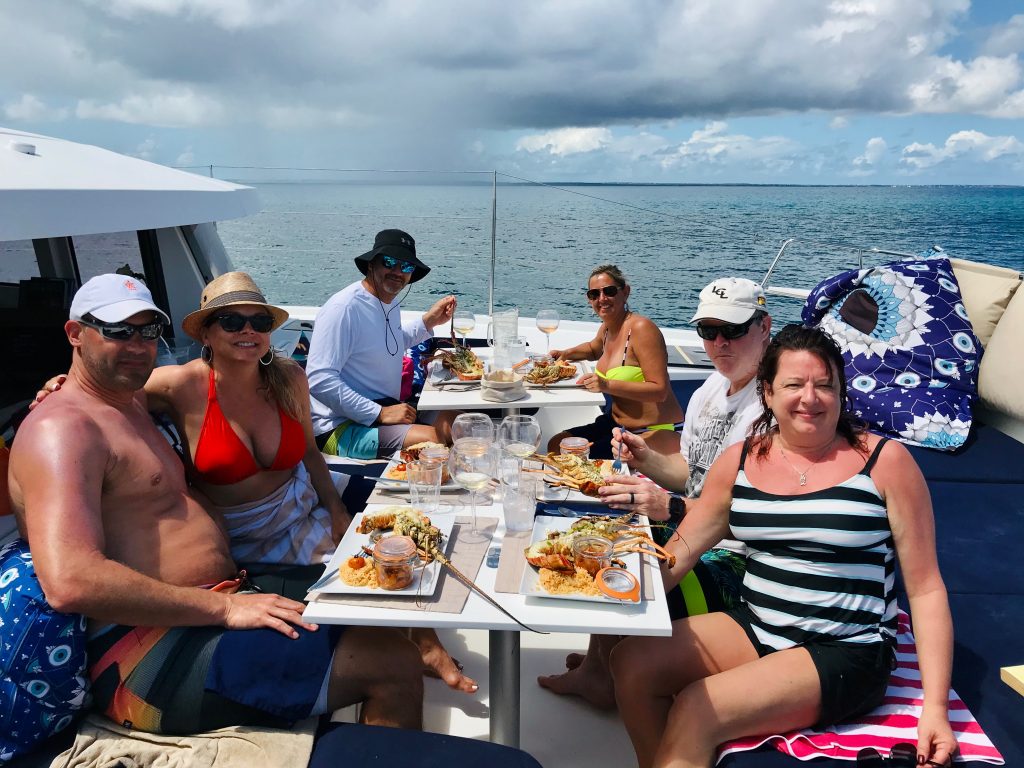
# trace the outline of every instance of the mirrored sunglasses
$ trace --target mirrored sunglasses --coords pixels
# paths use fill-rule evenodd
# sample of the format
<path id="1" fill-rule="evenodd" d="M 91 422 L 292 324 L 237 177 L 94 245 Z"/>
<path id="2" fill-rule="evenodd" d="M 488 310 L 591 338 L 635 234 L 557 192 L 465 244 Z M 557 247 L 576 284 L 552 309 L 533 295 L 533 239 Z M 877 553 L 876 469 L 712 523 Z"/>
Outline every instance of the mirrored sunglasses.
<path id="1" fill-rule="evenodd" d="M 234 333 L 242 331 L 247 323 L 256 333 L 267 333 L 271 331 L 274 321 L 273 316 L 268 314 L 245 315 L 238 313 L 224 313 L 212 317 L 207 323 L 207 327 L 216 322 L 225 332 Z"/>
<path id="2" fill-rule="evenodd" d="M 588 300 L 593 301 L 597 300 L 603 293 L 605 297 L 612 298 L 616 296 L 621 289 L 616 285 L 612 285 L 601 288 L 588 289 L 585 293 Z"/>
<path id="3" fill-rule="evenodd" d="M 720 335 L 726 340 L 736 340 L 746 335 L 755 318 L 751 317 L 748 321 L 740 324 L 730 324 L 715 326 L 698 324 L 696 330 L 699 337 L 708 341 L 714 341 Z"/>
<path id="4" fill-rule="evenodd" d="M 385 268 L 390 269 L 394 269 L 397 265 L 403 274 L 412 274 L 415 270 L 415 265 L 409 262 L 387 255 L 381 255 L 381 261 Z"/>
<path id="5" fill-rule="evenodd" d="M 106 339 L 122 342 L 130 340 L 136 332 L 146 341 L 154 341 L 162 335 L 164 326 L 163 322 L 158 320 L 151 323 L 138 325 L 129 323 L 107 323 L 94 320 L 81 319 L 78 322 L 97 331 Z"/>

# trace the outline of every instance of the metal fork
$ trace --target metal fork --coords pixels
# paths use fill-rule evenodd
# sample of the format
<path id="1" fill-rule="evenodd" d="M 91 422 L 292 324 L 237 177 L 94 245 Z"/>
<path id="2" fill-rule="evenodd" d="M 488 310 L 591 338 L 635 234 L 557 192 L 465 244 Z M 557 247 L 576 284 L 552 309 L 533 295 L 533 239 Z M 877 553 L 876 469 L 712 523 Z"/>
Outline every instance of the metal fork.
<path id="1" fill-rule="evenodd" d="M 625 429 L 620 425 L 618 425 L 620 432 L 619 444 L 616 457 L 612 464 L 612 471 L 617 474 L 622 474 L 623 464 L 621 459 L 622 441 L 622 433 Z"/>

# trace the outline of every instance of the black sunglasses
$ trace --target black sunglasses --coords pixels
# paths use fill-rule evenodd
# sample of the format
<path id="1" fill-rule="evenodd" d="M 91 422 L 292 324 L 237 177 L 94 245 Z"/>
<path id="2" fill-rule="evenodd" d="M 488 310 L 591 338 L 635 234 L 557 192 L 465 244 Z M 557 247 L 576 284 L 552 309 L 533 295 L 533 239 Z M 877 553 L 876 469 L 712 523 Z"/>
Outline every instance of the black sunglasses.
<path id="1" fill-rule="evenodd" d="M 600 288 L 595 288 L 586 290 L 585 293 L 588 300 L 593 301 L 597 300 L 601 296 L 602 292 L 606 297 L 611 298 L 615 297 L 621 289 L 618 285 L 611 285 Z"/>
<path id="2" fill-rule="evenodd" d="M 415 265 L 409 262 L 387 255 L 381 255 L 381 261 L 384 267 L 388 269 L 393 269 L 398 265 L 403 274 L 412 274 L 415 270 Z"/>
<path id="3" fill-rule="evenodd" d="M 866 747 L 858 751 L 856 765 L 860 768 L 885 768 L 889 765 L 893 768 L 917 768 L 917 749 L 915 745 L 904 742 L 894 744 L 888 757 L 883 758 L 877 750 L 871 747 Z"/>
<path id="4" fill-rule="evenodd" d="M 258 333 L 267 333 L 271 331 L 274 321 L 273 316 L 268 314 L 258 314 L 250 316 L 237 313 L 224 313 L 213 317 L 207 321 L 206 325 L 210 326 L 216 321 L 225 332 L 234 333 L 242 331 L 247 323 L 251 326 L 252 330 Z"/>
<path id="5" fill-rule="evenodd" d="M 697 324 L 696 330 L 699 337 L 708 341 L 714 341 L 720 335 L 726 340 L 735 340 L 745 336 L 748 332 L 751 325 L 754 321 L 756 317 L 752 317 L 747 321 L 740 324 L 730 324 L 715 326 Z"/>
<path id="6" fill-rule="evenodd" d="M 154 341 L 162 335 L 164 327 L 164 322 L 158 320 L 147 324 L 115 323 L 107 323 L 94 320 L 79 319 L 78 322 L 97 331 L 106 339 L 122 342 L 129 341 L 137 332 L 144 341 Z"/>

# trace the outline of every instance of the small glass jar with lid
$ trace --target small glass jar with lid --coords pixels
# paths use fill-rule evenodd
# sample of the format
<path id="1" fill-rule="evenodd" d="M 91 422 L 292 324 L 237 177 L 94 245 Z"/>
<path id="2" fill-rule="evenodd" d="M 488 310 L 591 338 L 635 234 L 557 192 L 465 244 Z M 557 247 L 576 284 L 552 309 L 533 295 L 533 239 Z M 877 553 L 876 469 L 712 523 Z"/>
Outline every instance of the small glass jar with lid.
<path id="1" fill-rule="evenodd" d="M 381 588 L 387 590 L 399 590 L 404 589 L 411 585 L 414 577 L 414 569 L 419 560 L 415 544 L 412 539 L 406 536 L 387 536 L 381 538 L 376 542 L 373 552 L 373 559 L 375 564 L 378 582 Z"/>
<path id="2" fill-rule="evenodd" d="M 610 567 L 611 563 L 613 546 L 611 540 L 598 536 L 579 536 L 573 542 L 572 549 L 575 566 L 584 569 L 593 577 L 602 569 Z"/>
<path id="3" fill-rule="evenodd" d="M 589 459 L 589 449 L 591 444 L 585 437 L 579 437 L 572 436 L 561 439 L 559 446 L 560 455 L 576 455 L 584 459 Z"/>

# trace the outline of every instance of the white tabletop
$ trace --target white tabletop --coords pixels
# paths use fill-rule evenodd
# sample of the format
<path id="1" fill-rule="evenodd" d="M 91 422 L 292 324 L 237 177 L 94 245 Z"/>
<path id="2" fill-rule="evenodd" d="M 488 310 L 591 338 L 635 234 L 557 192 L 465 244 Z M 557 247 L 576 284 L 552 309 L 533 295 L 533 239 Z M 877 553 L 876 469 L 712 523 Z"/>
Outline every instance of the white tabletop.
<path id="1" fill-rule="evenodd" d="M 486 566 L 486 557 L 475 578 L 475 583 L 521 621 L 537 630 L 556 632 L 669 636 L 672 630 L 665 593 L 661 586 L 657 568 L 653 569 L 654 579 L 653 599 L 634 604 L 599 603 L 528 596 L 494 591 L 497 568 Z M 314 623 L 383 626 L 509 630 L 516 631 L 523 629 L 472 591 L 461 613 L 454 614 L 431 611 L 369 607 L 334 602 L 328 595 L 318 596 L 308 603 L 303 615 L 304 620 Z M 478 516 L 502 518 L 500 504 L 478 507 Z M 504 532 L 503 521 L 495 533 L 492 546 L 500 545 Z M 456 514 L 466 515 L 469 510 L 456 505 Z M 368 512 L 382 505 L 369 505 Z"/>

